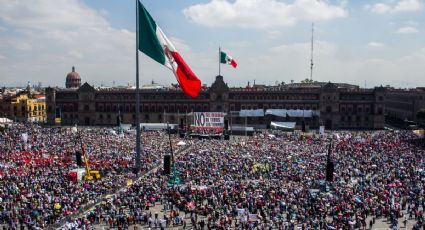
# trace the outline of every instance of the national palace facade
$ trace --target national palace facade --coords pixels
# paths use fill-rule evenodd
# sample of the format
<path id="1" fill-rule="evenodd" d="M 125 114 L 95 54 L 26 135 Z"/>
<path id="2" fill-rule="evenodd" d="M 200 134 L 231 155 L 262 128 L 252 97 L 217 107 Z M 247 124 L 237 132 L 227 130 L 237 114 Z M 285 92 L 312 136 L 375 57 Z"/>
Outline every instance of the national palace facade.
<path id="1" fill-rule="evenodd" d="M 204 86 L 198 98 L 194 99 L 185 96 L 178 87 L 170 88 L 141 88 L 140 93 L 140 123 L 159 123 L 166 122 L 189 125 L 186 115 L 192 112 L 225 112 L 227 121 L 232 125 L 242 125 L 246 124 L 258 127 L 269 127 L 271 121 L 296 121 L 298 126 L 302 122 L 311 128 L 316 128 L 320 125 L 324 125 L 328 129 L 380 129 L 384 127 L 385 93 L 385 88 L 361 89 L 355 85 L 331 83 L 300 83 L 282 84 L 275 86 L 253 85 L 242 88 L 230 87 L 224 82 L 223 76 L 217 76 L 214 83 L 209 87 Z M 46 88 L 47 123 L 54 124 L 59 117 L 62 125 L 116 125 L 118 115 L 123 123 L 135 124 L 135 89 L 130 87 L 95 88 L 87 83 L 81 85 L 79 75 L 74 68 L 72 72 L 68 74 L 66 88 Z M 265 111 L 278 109 L 288 111 L 301 110 L 315 111 L 315 116 L 305 118 L 285 116 L 281 117 L 267 114 L 263 116 L 247 117 L 241 116 L 241 111 L 261 110 Z"/>

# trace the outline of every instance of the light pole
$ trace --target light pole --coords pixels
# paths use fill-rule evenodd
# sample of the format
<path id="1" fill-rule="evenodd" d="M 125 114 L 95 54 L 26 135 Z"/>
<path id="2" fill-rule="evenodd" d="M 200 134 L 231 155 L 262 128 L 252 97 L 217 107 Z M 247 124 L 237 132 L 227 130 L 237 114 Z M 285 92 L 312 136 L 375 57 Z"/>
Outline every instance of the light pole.
<path id="1" fill-rule="evenodd" d="M 173 150 L 172 146 L 171 135 L 169 123 L 167 121 L 167 128 L 169 140 L 171 156 L 172 173 L 171 180 L 168 182 L 172 185 L 176 184 L 180 184 L 180 180 L 177 174 L 175 163 Z"/>

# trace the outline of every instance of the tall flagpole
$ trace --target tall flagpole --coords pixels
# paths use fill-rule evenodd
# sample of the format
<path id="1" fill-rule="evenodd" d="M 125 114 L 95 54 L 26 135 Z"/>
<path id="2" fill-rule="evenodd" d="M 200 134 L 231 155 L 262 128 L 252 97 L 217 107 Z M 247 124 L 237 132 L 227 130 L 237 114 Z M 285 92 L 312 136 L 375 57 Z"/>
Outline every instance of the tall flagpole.
<path id="1" fill-rule="evenodd" d="M 139 81 L 139 50 L 138 52 L 139 44 L 139 34 L 138 36 L 139 30 L 139 0 L 136 0 L 136 53 L 136 118 L 136 154 L 135 158 L 136 166 L 136 174 L 140 172 L 141 166 L 141 142 L 140 138 L 141 134 L 140 125 L 140 102 Z"/>
<path id="2" fill-rule="evenodd" d="M 218 65 L 219 63 L 219 76 L 221 76 L 221 48 L 219 45 L 219 55 L 218 56 L 219 60 Z"/>
<path id="3" fill-rule="evenodd" d="M 312 23 L 311 38 L 311 58 L 310 71 L 311 69 L 310 74 L 310 79 L 312 82 L 313 76 L 313 64 L 314 66 L 313 61 L 313 44 L 314 40 L 313 42 L 314 36 L 313 38 L 314 32 L 314 23 Z"/>

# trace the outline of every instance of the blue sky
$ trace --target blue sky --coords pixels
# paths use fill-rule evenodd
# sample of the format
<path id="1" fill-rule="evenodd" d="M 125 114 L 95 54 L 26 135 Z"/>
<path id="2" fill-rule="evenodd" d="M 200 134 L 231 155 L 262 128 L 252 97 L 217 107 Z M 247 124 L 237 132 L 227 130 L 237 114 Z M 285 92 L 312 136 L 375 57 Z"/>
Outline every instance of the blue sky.
<path id="1" fill-rule="evenodd" d="M 209 86 L 218 73 L 217 53 L 219 45 L 238 62 L 238 68 L 234 69 L 229 66 L 222 66 L 222 74 L 230 86 L 245 86 L 248 81 L 263 84 L 273 84 L 280 82 L 298 81 L 309 77 L 311 23 L 315 23 L 314 79 L 320 81 L 345 82 L 370 87 L 388 84 L 399 88 L 425 86 L 425 71 L 424 0 L 389 0 L 367 1 L 341 0 L 199 0 L 141 0 L 145 6 L 201 80 Z M 34 0 L 30 2 L 21 0 L 0 0 L 0 57 L 1 85 L 26 85 L 27 80 L 34 83 L 41 81 L 45 86 L 64 86 L 65 77 L 74 64 L 84 80 L 97 86 L 117 84 L 122 85 L 135 84 L 135 0 Z M 154 80 L 165 85 L 177 82 L 170 71 L 141 54 L 140 64 L 142 85 Z"/>

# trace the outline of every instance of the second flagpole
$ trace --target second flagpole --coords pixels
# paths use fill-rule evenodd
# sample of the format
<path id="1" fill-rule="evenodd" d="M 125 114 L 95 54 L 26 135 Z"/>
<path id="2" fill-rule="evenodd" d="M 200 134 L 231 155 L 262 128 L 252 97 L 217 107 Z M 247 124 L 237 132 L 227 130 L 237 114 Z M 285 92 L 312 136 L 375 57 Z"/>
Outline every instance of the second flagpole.
<path id="1" fill-rule="evenodd" d="M 221 76 L 221 48 L 219 45 L 219 55 L 218 53 L 219 60 L 218 65 L 219 63 L 219 74 L 217 75 Z"/>

